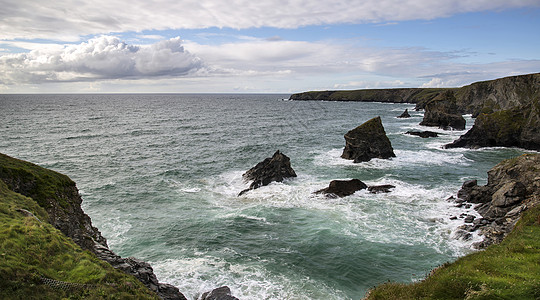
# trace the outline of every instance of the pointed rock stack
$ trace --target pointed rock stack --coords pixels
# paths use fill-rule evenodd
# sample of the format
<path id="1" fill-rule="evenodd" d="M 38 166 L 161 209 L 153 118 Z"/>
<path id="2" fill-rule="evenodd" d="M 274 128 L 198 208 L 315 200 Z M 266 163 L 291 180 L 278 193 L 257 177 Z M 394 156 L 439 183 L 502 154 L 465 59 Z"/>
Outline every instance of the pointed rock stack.
<path id="1" fill-rule="evenodd" d="M 354 160 L 354 163 L 369 161 L 373 158 L 380 158 L 384 159 L 388 158 L 395 157 L 391 143 L 386 134 L 380 117 L 376 117 L 368 121 L 345 134 L 346 145 L 342 154 L 341 157 L 345 159 Z"/>

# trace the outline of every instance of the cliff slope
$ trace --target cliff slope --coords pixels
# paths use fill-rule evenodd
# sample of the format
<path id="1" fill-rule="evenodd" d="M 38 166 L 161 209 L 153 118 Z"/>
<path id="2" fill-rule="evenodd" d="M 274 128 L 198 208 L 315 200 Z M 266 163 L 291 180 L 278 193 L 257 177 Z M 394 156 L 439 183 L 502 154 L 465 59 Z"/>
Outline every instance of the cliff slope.
<path id="1" fill-rule="evenodd" d="M 11 260 L 1 260 L 0 268 L 6 270 L 7 298 L 11 297 L 10 290 L 14 298 L 24 298 L 15 295 L 25 295 L 28 291 L 33 295 L 39 295 L 39 291 L 46 290 L 41 279 L 45 275 L 47 279 L 74 282 L 83 286 L 83 290 L 88 290 L 94 284 L 105 283 L 111 276 L 120 280 L 112 287 L 127 284 L 137 288 L 133 298 L 139 298 L 139 289 L 143 287 L 145 296 L 140 298 L 158 296 L 163 299 L 186 299 L 177 289 L 171 285 L 159 283 L 150 265 L 134 258 L 122 258 L 110 250 L 100 232 L 92 224 L 90 219 L 82 210 L 80 205 L 82 201 L 75 184 L 69 177 L 24 161 L 0 153 L 0 195 L 2 227 L 9 230 L 1 232 L 6 235 L 1 247 L 2 255 L 9 253 Z M 19 242 L 29 234 L 35 239 L 35 244 Z M 40 249 L 42 241 L 53 241 L 49 248 Z M 131 282 L 139 280 L 136 285 Z M 111 265 L 121 271 L 114 270 Z M 31 284 L 34 288 L 26 285 Z"/>
<path id="2" fill-rule="evenodd" d="M 492 223 L 480 227 L 487 243 L 493 243 L 484 250 L 465 256 L 452 263 L 448 263 L 434 270 L 422 281 L 410 284 L 386 283 L 375 288 L 368 293 L 366 299 L 540 299 L 540 263 L 540 204 L 539 192 L 540 186 L 540 155 L 534 155 L 525 155 L 512 159 L 503 161 L 488 172 L 488 185 L 481 187 L 466 183 L 469 188 L 466 192 L 460 191 L 461 196 L 466 196 L 468 200 L 480 204 L 477 208 L 485 218 Z M 500 242 L 505 234 L 506 238 Z"/>
<path id="3" fill-rule="evenodd" d="M 454 89 L 438 88 L 396 88 L 394 89 L 369 89 L 345 91 L 313 91 L 294 94 L 290 96 L 290 100 L 298 100 L 302 101 L 313 100 L 337 101 L 378 102 L 401 103 L 411 103 L 426 102 L 434 98 L 441 93 L 447 90 L 452 90 Z"/>

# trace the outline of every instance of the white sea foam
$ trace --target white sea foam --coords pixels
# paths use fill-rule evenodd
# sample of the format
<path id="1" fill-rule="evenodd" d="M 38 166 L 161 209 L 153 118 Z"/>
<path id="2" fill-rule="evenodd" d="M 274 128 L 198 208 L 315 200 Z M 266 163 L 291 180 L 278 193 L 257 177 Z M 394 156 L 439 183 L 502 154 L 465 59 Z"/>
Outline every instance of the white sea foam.
<path id="1" fill-rule="evenodd" d="M 227 285 L 231 290 L 233 295 L 240 299 L 251 300 L 266 299 L 270 300 L 293 299 L 311 299 L 315 297 L 321 299 L 345 299 L 344 295 L 328 287 L 322 286 L 320 282 L 315 281 L 306 276 L 293 277 L 282 275 L 271 274 L 265 270 L 260 261 L 253 260 L 247 263 L 237 264 L 228 262 L 222 258 L 209 255 L 202 254 L 197 258 L 180 258 L 163 260 L 151 263 L 160 281 L 164 281 L 177 286 L 188 299 L 198 299 L 203 293 L 220 286 Z M 313 294 L 317 289 L 323 298 Z"/>
<path id="2" fill-rule="evenodd" d="M 394 150 L 396 157 L 389 159 L 373 159 L 367 162 L 355 163 L 351 160 L 347 160 L 340 157 L 343 150 L 341 149 L 333 149 L 319 155 L 315 159 L 315 164 L 322 166 L 352 166 L 360 168 L 386 169 L 405 168 L 417 165 L 434 165 L 438 166 L 451 165 L 457 165 L 466 166 L 470 165 L 472 161 L 468 159 L 460 152 L 444 151 L 422 150 Z"/>

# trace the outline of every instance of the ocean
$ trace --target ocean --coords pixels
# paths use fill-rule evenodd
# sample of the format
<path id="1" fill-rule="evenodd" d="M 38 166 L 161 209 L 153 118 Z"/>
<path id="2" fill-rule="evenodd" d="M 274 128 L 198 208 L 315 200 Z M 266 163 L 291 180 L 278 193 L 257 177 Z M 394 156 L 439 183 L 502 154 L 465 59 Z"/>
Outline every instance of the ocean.
<path id="1" fill-rule="evenodd" d="M 108 241 L 110 248 L 123 257 L 133 256 L 151 263 L 159 280 L 177 286 L 188 299 L 194 299 L 204 292 L 226 284 L 239 299 L 361 299 L 369 288 L 388 281 L 409 282 L 420 280 L 434 267 L 472 252 L 472 244 L 481 239 L 475 234 L 468 242 L 455 237 L 456 228 L 464 223 L 462 214 L 479 215 L 471 208 L 459 208 L 447 198 L 455 195 L 465 180 L 478 179 L 480 184 L 486 184 L 487 171 L 503 159 L 523 154 L 525 150 L 504 148 L 464 149 L 441 149 L 466 131 L 447 131 L 419 126 L 423 113 L 414 111 L 414 104 L 395 104 L 348 102 L 284 101 L 290 95 L 234 94 L 49 94 L 45 95 L 0 95 L 0 152 L 68 175 L 76 182 L 83 199 L 83 208 Z M 357 164 L 340 158 L 345 142 L 343 134 L 375 116 L 380 116 L 397 157 L 387 160 L 379 159 Z M 277 150 L 288 156 L 298 177 L 259 188 L 238 197 L 238 193 L 250 185 L 242 181 L 242 174 Z M 371 194 L 364 190 L 347 197 L 334 199 L 312 193 L 327 186 L 331 180 L 357 178 L 369 185 L 391 184 L 397 187 L 387 194 Z M 440 133 L 439 137 L 426 139 L 404 134 L 407 130 L 430 130 Z M 406 119 L 395 118 L 407 108 L 413 117 Z M 468 130 L 473 124 L 472 116 L 466 116 Z"/>

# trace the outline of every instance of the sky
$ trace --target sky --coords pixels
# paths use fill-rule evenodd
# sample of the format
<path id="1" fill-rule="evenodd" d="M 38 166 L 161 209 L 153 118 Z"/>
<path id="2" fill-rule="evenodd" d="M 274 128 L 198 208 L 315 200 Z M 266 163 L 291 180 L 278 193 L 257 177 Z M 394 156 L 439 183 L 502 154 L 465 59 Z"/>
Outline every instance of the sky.
<path id="1" fill-rule="evenodd" d="M 0 0 L 0 93 L 292 93 L 313 90 L 341 90 L 371 88 L 428 87 L 457 87 L 480 81 L 508 76 L 540 72 L 540 0 L 257 0 L 91 0 L 64 0 L 46 1 L 24 0 Z"/>

